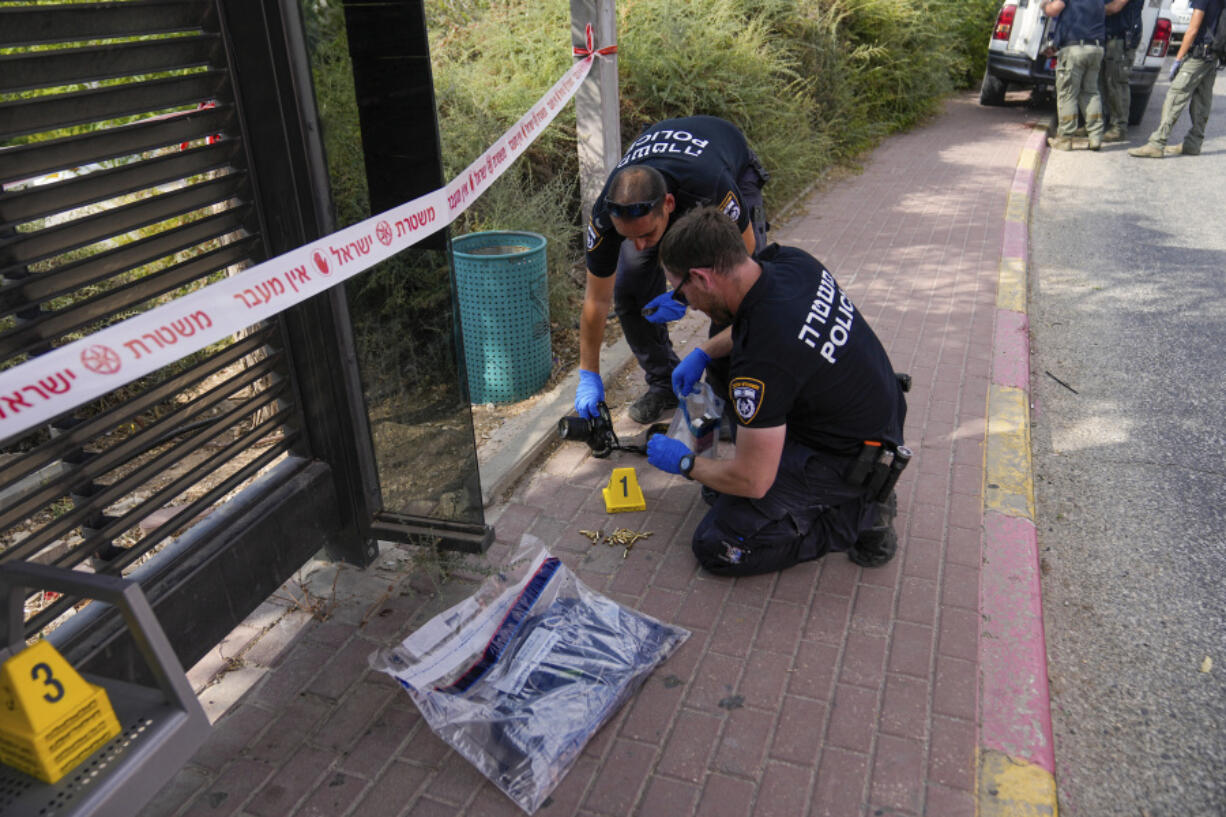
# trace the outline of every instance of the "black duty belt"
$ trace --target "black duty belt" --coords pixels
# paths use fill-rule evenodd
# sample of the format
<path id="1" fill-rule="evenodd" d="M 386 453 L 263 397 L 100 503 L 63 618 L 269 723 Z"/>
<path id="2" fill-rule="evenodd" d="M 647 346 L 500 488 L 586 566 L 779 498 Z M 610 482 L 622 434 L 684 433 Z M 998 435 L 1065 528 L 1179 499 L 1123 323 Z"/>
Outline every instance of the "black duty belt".
<path id="1" fill-rule="evenodd" d="M 845 481 L 850 485 L 863 489 L 869 501 L 884 502 L 892 491 L 899 477 L 912 458 L 912 451 L 904 445 L 896 445 L 875 441 L 865 441 L 859 454 L 844 474 Z"/>

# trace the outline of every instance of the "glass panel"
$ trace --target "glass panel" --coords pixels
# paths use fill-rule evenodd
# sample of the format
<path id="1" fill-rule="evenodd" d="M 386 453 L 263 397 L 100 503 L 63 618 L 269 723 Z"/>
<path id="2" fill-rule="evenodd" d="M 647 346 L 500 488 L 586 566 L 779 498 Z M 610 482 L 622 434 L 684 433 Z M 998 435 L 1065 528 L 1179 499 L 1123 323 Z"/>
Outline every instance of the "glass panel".
<path id="1" fill-rule="evenodd" d="M 367 408 L 384 511 L 460 522 L 483 523 L 476 445 L 464 374 L 457 353 L 458 340 L 449 257 L 445 251 L 411 248 L 346 283 L 357 358 Z M 350 225 L 372 215 L 344 14 L 340 5 L 303 0 L 302 4 L 338 228 Z"/>
<path id="2" fill-rule="evenodd" d="M 385 511 L 478 523 L 484 521 L 471 411 L 457 358 L 449 263 L 445 252 L 410 249 L 348 283 L 349 301 Z"/>

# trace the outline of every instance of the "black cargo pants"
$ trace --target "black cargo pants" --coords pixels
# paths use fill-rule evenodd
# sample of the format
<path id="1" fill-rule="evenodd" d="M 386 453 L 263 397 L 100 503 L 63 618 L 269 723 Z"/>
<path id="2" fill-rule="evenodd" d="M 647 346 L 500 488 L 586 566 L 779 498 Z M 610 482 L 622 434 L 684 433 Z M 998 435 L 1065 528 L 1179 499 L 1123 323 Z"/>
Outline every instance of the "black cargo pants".
<path id="1" fill-rule="evenodd" d="M 868 500 L 863 487 L 849 486 L 843 478 L 854 458 L 819 452 L 788 439 L 785 444 L 776 480 L 765 496 L 758 500 L 719 494 L 693 534 L 692 549 L 702 567 L 718 575 L 732 576 L 751 575 L 776 571 L 835 552 L 848 551 L 861 532 L 874 525 L 877 503 Z"/>

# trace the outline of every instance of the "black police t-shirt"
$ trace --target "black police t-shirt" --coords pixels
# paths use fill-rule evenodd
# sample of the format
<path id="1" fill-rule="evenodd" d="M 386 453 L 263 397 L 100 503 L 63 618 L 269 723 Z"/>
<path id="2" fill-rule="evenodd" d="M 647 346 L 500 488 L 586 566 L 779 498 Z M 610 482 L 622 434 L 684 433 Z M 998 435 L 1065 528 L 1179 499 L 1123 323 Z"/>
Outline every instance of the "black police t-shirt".
<path id="1" fill-rule="evenodd" d="M 1056 47 L 1062 47 L 1071 43 L 1086 40 L 1097 40 L 1101 43 L 1106 37 L 1106 26 L 1105 3 L 1101 0 L 1065 0 L 1065 9 L 1056 17 Z"/>
<path id="2" fill-rule="evenodd" d="M 1105 31 L 1108 38 L 1128 37 L 1130 31 L 1134 31 L 1137 39 L 1139 40 L 1142 23 L 1142 15 L 1144 0 L 1130 0 L 1117 14 L 1107 15 L 1105 19 Z M 1134 42 L 1130 47 L 1136 47 Z"/>
<path id="3" fill-rule="evenodd" d="M 1194 45 L 1210 43 L 1214 36 L 1219 16 L 1224 10 L 1223 0 L 1191 0 L 1190 9 L 1204 11 L 1204 16 L 1200 28 L 1194 41 Z"/>
<path id="4" fill-rule="evenodd" d="M 633 142 L 617 165 L 617 169 L 630 165 L 648 165 L 662 173 L 677 203 L 669 222 L 697 206 L 717 206 L 736 222 L 741 233 L 750 225 L 750 216 L 743 203 L 737 180 L 751 162 L 751 153 L 744 135 L 731 122 L 711 116 L 693 116 L 662 121 L 649 127 Z M 594 204 L 586 233 L 586 257 L 588 270 L 598 277 L 607 277 L 615 272 L 622 238 L 613 227 L 606 204 L 609 183 L 608 179 Z"/>
<path id="5" fill-rule="evenodd" d="M 831 274 L 821 263 L 800 249 L 771 245 L 757 257 L 764 271 L 740 304 L 733 322 L 733 345 L 728 395 L 740 425 L 752 428 L 770 428 L 786 423 L 788 436 L 815 449 L 854 456 L 866 439 L 901 444 L 906 406 L 891 363 L 876 335 Z"/>

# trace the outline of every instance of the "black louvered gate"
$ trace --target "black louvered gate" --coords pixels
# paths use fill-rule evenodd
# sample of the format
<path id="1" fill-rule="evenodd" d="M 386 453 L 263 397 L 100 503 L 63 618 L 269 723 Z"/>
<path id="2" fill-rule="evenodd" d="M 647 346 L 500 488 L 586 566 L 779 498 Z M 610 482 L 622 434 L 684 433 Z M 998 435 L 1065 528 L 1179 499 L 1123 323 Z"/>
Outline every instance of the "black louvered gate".
<path id="1" fill-rule="evenodd" d="M 53 5 L 0 4 L 0 369 L 9 367 L 309 241 L 332 230 L 330 193 L 297 0 L 131 0 Z M 375 519 L 382 507 L 345 294 L 336 289 L 56 419 L 47 426 L 0 444 L 0 561 L 18 559 L 137 576 L 185 665 L 190 666 L 321 547 L 333 557 L 364 565 L 376 554 L 374 534 L 388 538 Z M 142 665 L 111 622 L 72 626 L 60 646 L 72 660 L 117 674 L 140 674 Z M 31 598 L 28 633 L 42 630 L 70 611 L 73 599 Z M 489 541 L 484 525 L 438 523 L 439 532 L 469 541 Z M 0 396 L 0 411 L 21 410 L 21 393 Z M 397 519 L 405 531 L 431 530 L 429 521 Z"/>

